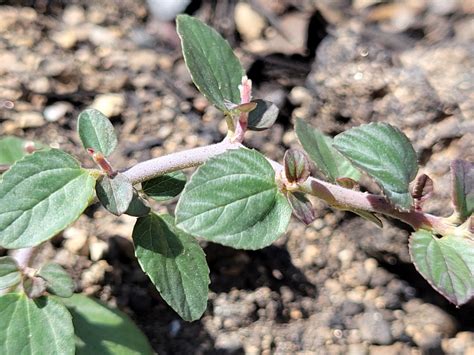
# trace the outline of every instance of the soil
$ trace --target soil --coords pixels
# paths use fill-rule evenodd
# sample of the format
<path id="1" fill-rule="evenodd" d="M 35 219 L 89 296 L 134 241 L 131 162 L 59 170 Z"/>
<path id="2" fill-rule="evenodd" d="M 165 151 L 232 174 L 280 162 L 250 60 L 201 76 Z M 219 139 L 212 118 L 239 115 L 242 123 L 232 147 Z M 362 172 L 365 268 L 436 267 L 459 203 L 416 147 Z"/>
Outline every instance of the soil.
<path id="1" fill-rule="evenodd" d="M 241 251 L 203 242 L 212 274 L 208 309 L 200 321 L 185 323 L 165 304 L 136 261 L 130 236 L 135 219 L 125 216 L 117 218 L 93 204 L 77 222 L 44 246 L 36 262 L 53 259 L 69 269 L 76 283 L 76 291 L 95 296 L 129 314 L 148 337 L 157 354 L 474 354 L 474 306 L 472 302 L 457 310 L 432 289 L 410 262 L 407 245 L 410 228 L 396 221 L 385 220 L 383 230 L 348 213 L 332 210 L 316 200 L 318 218 L 308 228 L 293 220 L 286 234 L 271 246 L 259 251 Z M 440 0 L 383 2 L 371 0 L 284 0 L 278 1 L 254 0 L 247 2 L 195 0 L 185 10 L 207 21 L 227 37 L 244 64 L 256 90 L 253 97 L 268 99 L 279 105 L 282 114 L 270 131 L 249 133 L 246 143 L 280 161 L 285 149 L 299 145 L 291 127 L 296 117 L 304 118 L 330 135 L 365 122 L 384 121 L 400 127 L 411 139 L 419 155 L 420 169 L 435 181 L 435 196 L 425 205 L 426 211 L 449 215 L 449 162 L 457 158 L 474 160 L 474 72 L 474 8 L 471 0 Z M 145 1 L 29 0 L 6 0 L 0 7 L 0 135 L 17 135 L 59 147 L 80 157 L 86 167 L 93 165 L 82 150 L 75 130 L 77 113 L 92 105 L 110 116 L 120 136 L 119 151 L 111 159 L 116 167 L 124 168 L 136 162 L 175 151 L 218 142 L 224 137 L 223 117 L 197 93 L 183 64 L 173 22 L 152 16 Z M 159 211 L 172 211 L 176 201 L 153 206 Z M 154 14 L 162 13 L 168 2 L 155 2 Z M 368 180 L 367 189 L 377 189 Z"/>

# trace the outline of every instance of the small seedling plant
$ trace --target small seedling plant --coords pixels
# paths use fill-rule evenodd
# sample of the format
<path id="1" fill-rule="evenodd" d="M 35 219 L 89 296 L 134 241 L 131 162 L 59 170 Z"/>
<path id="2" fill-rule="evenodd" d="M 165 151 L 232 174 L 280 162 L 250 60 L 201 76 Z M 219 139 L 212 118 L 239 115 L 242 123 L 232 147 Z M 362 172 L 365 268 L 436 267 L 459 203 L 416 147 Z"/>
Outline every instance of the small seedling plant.
<path id="1" fill-rule="evenodd" d="M 296 120 L 295 131 L 302 148 L 287 150 L 281 164 L 244 145 L 247 130 L 262 131 L 272 126 L 278 116 L 278 109 L 273 103 L 252 97 L 252 84 L 228 43 L 214 30 L 192 16 L 180 15 L 176 21 L 186 65 L 197 88 L 213 105 L 223 112 L 228 128 L 227 136 L 220 143 L 177 152 L 139 163 L 127 169 L 117 170 L 108 158 L 117 146 L 117 139 L 111 122 L 99 111 L 89 109 L 80 114 L 77 126 L 82 144 L 96 164 L 97 169 L 84 169 L 74 157 L 63 151 L 41 147 L 26 149 L 19 139 L 10 136 L 0 141 L 0 162 L 5 167 L 0 184 L 0 246 L 4 248 L 29 250 L 52 238 L 76 220 L 96 198 L 107 210 L 116 215 L 126 214 L 137 217 L 132 237 L 138 262 L 164 299 L 185 321 L 199 319 L 206 309 L 210 279 L 204 252 L 196 238 L 239 249 L 256 250 L 270 245 L 286 231 L 292 215 L 307 225 L 317 217 L 308 195 L 322 199 L 331 207 L 355 213 L 382 227 L 381 215 L 398 219 L 414 228 L 409 241 L 410 257 L 421 275 L 440 293 L 457 306 L 467 303 L 474 295 L 474 224 L 472 214 L 474 206 L 474 163 L 457 159 L 451 164 L 453 214 L 446 218 L 423 212 L 423 203 L 431 194 L 433 183 L 427 175 L 418 173 L 417 156 L 407 137 L 398 129 L 386 123 L 371 123 L 350 129 L 332 138 L 302 120 Z M 7 256 L 0 259 L 0 288 L 11 291 L 0 298 L 0 353 L 15 354 L 26 348 L 27 352 L 73 354 L 76 348 L 92 350 L 87 338 L 75 346 L 74 333 L 79 331 L 70 316 L 80 295 L 74 295 L 71 279 L 59 265 L 48 264 L 34 270 L 23 261 Z M 174 216 L 152 212 L 147 200 L 164 201 L 179 196 Z M 380 187 L 381 194 L 361 192 L 360 185 L 363 174 L 369 177 Z M 188 182 L 180 170 L 197 167 Z"/>

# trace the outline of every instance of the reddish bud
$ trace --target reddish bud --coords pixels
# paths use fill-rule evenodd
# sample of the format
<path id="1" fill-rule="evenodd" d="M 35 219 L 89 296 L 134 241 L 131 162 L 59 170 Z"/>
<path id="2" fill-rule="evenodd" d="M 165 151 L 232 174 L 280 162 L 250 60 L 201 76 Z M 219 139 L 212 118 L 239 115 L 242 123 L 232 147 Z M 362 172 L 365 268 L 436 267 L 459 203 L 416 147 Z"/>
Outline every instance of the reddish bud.
<path id="1" fill-rule="evenodd" d="M 336 180 L 337 184 L 343 187 L 350 189 L 359 190 L 360 186 L 358 182 L 350 178 L 346 177 L 342 177 L 340 178 L 336 178 Z"/>
<path id="2" fill-rule="evenodd" d="M 87 151 L 94 161 L 101 169 L 104 172 L 110 177 L 112 178 L 113 177 L 117 174 L 112 167 L 108 161 L 105 157 L 101 152 L 97 152 L 92 148 L 87 148 Z"/>
<path id="3" fill-rule="evenodd" d="M 288 191 L 287 195 L 287 199 L 292 209 L 293 213 L 299 220 L 307 225 L 313 222 L 316 218 L 315 212 L 313 207 L 310 201 L 306 197 L 303 193 L 297 192 L 293 193 Z"/>
<path id="4" fill-rule="evenodd" d="M 284 159 L 284 168 L 286 179 L 289 183 L 301 183 L 305 181 L 310 175 L 310 166 L 309 161 L 305 153 L 299 150 L 294 149 L 290 149 L 285 152 Z"/>
<path id="5" fill-rule="evenodd" d="M 414 207 L 416 211 L 422 211 L 422 203 L 427 200 L 433 191 L 433 181 L 429 176 L 425 174 L 421 174 L 415 179 L 411 194 L 414 200 Z"/>

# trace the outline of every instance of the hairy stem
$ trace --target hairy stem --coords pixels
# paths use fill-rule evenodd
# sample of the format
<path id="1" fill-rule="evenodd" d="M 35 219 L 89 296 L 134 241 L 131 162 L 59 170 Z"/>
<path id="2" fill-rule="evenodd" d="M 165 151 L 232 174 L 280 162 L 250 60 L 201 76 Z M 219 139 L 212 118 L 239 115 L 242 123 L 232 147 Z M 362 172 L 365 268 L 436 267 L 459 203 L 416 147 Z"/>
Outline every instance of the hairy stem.
<path id="1" fill-rule="evenodd" d="M 415 229 L 423 228 L 431 230 L 441 234 L 453 233 L 454 225 L 447 223 L 445 219 L 418 211 L 413 210 L 407 211 L 398 211 L 385 197 L 349 189 L 320 180 L 311 176 L 304 183 L 300 185 L 299 190 L 317 197 L 334 207 L 342 209 L 358 209 L 383 214 L 400 220 L 410 225 Z M 124 171 L 123 174 L 134 184 L 139 183 L 170 172 L 200 165 L 209 159 L 230 149 L 246 148 L 241 144 L 224 141 L 216 144 L 175 153 L 142 162 Z M 267 159 L 275 171 L 277 177 L 282 176 L 283 166 L 275 161 Z"/>

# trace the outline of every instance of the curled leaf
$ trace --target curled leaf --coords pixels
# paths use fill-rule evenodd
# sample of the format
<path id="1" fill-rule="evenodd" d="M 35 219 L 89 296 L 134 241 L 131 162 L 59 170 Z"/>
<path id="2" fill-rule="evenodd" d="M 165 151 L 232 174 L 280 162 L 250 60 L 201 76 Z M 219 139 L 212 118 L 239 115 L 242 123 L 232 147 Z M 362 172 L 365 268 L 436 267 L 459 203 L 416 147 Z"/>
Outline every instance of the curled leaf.
<path id="1" fill-rule="evenodd" d="M 259 131 L 265 130 L 271 127 L 275 122 L 279 114 L 279 110 L 277 106 L 273 103 L 265 100 L 258 99 L 251 102 L 252 103 L 256 103 L 256 107 L 251 111 L 249 112 L 248 121 L 248 130 Z"/>

